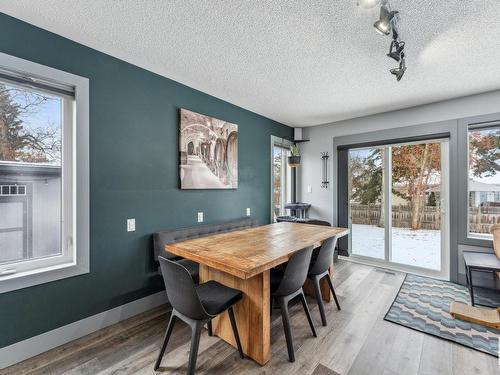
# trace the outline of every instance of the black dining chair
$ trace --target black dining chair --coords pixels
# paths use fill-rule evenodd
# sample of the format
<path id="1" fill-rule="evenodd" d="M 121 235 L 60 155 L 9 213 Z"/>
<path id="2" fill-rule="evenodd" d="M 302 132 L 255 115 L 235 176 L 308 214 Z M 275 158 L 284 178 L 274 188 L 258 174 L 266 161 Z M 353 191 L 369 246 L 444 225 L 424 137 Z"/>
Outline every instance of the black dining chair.
<path id="1" fill-rule="evenodd" d="M 331 226 L 331 224 L 329 222 L 321 220 L 315 219 L 309 219 L 309 220 L 304 222 L 304 224 L 314 225 L 327 226 Z"/>
<path id="2" fill-rule="evenodd" d="M 176 262 L 181 265 L 186 269 L 187 269 L 191 277 L 196 284 L 199 282 L 199 264 L 193 261 L 187 259 L 181 258 L 177 259 L 175 259 Z"/>
<path id="3" fill-rule="evenodd" d="M 320 286 L 320 280 L 326 277 L 328 284 L 333 296 L 338 310 L 341 310 L 329 273 L 329 269 L 333 262 L 333 257 L 335 246 L 337 241 L 337 237 L 331 237 L 324 241 L 318 251 L 316 253 L 316 248 L 312 257 L 307 277 L 312 283 L 314 287 L 315 295 L 318 305 L 321 317 L 322 325 L 327 327 L 327 324 L 321 291 Z"/>
<path id="4" fill-rule="evenodd" d="M 304 310 L 314 337 L 318 337 L 316 333 L 302 288 L 307 276 L 308 269 L 310 262 L 313 248 L 311 246 L 298 251 L 292 255 L 284 271 L 277 269 L 271 269 L 271 302 L 276 301 L 279 305 L 281 312 L 287 347 L 289 359 L 290 362 L 294 362 L 295 358 L 290 326 L 288 305 L 290 301 L 296 297 L 300 297 L 302 304 Z"/>
<path id="5" fill-rule="evenodd" d="M 154 368 L 155 372 L 159 368 L 176 320 L 180 319 L 189 325 L 192 331 L 191 338 L 191 344 L 187 374 L 194 374 L 195 370 L 202 326 L 210 322 L 213 318 L 227 310 L 240 357 L 244 358 L 233 310 L 233 305 L 242 299 L 242 292 L 238 290 L 223 285 L 215 281 L 210 281 L 196 285 L 187 269 L 177 262 L 169 260 L 160 256 L 159 260 L 167 295 L 170 303 L 173 308 L 160 352 Z"/>

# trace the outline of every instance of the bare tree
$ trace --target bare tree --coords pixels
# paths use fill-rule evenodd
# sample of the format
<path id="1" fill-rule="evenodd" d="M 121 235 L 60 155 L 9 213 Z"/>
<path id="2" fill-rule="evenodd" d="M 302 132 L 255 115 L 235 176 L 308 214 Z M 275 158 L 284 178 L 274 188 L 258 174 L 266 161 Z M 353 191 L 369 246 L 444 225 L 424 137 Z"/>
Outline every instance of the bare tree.
<path id="1" fill-rule="evenodd" d="M 20 89 L 0 84 L 0 160 L 7 161 L 38 162 L 47 162 L 60 163 L 61 145 L 60 130 L 53 124 L 49 123 L 45 126 L 39 126 L 32 129 L 22 120 L 38 112 L 48 101 L 55 100 L 53 97 L 32 91 Z"/>

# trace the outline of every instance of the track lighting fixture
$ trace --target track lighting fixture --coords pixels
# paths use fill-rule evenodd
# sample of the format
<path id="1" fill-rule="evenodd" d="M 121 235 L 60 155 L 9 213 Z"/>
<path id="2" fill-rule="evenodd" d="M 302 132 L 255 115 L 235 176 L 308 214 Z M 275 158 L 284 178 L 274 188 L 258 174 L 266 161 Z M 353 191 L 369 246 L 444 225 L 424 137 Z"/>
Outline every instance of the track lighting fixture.
<path id="1" fill-rule="evenodd" d="M 405 42 L 400 39 L 398 31 L 399 11 L 391 11 L 388 0 L 358 0 L 358 6 L 367 9 L 372 8 L 380 3 L 380 11 L 379 18 L 373 25 L 377 32 L 383 35 L 390 35 L 392 31 L 392 39 L 387 56 L 400 63 L 397 68 L 390 69 L 390 73 L 396 77 L 397 81 L 401 80 L 406 70 L 405 55 L 404 50 L 405 46 Z"/>
<path id="2" fill-rule="evenodd" d="M 404 49 L 405 45 L 405 42 L 400 40 L 397 28 L 395 22 L 393 21 L 392 31 L 393 33 L 389 52 L 387 56 L 399 62 L 398 68 L 390 69 L 390 73 L 396 76 L 397 81 L 399 82 L 403 76 L 406 70 L 405 57 Z"/>
<path id="3" fill-rule="evenodd" d="M 402 53 L 401 58 L 399 62 L 399 66 L 398 68 L 394 68 L 390 70 L 390 73 L 396 76 L 397 81 L 399 82 L 403 76 L 406 70 L 405 60 L 404 53 Z"/>
<path id="4" fill-rule="evenodd" d="M 392 29 L 393 20 L 398 11 L 390 11 L 385 3 L 381 5 L 379 19 L 374 24 L 374 29 L 382 35 L 389 35 Z"/>

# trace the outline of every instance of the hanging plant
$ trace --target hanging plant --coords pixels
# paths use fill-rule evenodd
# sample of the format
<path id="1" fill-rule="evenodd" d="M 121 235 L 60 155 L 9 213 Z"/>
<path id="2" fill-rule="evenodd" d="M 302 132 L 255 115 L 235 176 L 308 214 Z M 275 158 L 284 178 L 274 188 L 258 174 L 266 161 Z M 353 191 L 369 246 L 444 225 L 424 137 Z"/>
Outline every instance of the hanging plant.
<path id="1" fill-rule="evenodd" d="M 290 148 L 291 157 L 290 155 L 288 158 L 288 163 L 290 167 L 295 168 L 299 166 L 300 164 L 300 159 L 301 159 L 297 145 L 292 145 Z"/>

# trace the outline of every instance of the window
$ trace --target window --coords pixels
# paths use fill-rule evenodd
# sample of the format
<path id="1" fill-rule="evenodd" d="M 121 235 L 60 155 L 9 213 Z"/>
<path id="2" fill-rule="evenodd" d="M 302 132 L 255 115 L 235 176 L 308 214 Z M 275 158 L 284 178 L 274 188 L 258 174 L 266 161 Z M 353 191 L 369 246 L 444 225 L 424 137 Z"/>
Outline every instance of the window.
<path id="1" fill-rule="evenodd" d="M 16 196 L 20 195 L 22 196 L 26 195 L 26 185 L 20 185 L 14 184 L 16 185 L 0 185 L 0 196 Z"/>
<path id="2" fill-rule="evenodd" d="M 290 156 L 290 149 L 291 143 L 277 138 L 273 137 L 272 144 L 272 200 L 271 204 L 272 210 L 272 222 L 276 222 L 276 217 L 288 215 L 285 209 L 285 205 L 291 201 L 291 168 L 288 164 L 288 156 Z"/>
<path id="3" fill-rule="evenodd" d="M 0 53 L 0 292 L 12 290 L 82 273 L 88 272 L 88 81 L 83 78 Z"/>
<path id="4" fill-rule="evenodd" d="M 471 125 L 468 129 L 468 195 L 469 199 L 468 212 L 468 236 L 472 238 L 487 239 L 491 239 L 490 229 L 493 224 L 500 223 L 500 123 L 486 126 Z"/>
<path id="5" fill-rule="evenodd" d="M 61 243 L 65 236 L 61 227 L 62 194 L 61 190 L 62 176 L 62 124 L 63 102 L 69 99 L 31 88 L 27 88 L 13 84 L 8 81 L 0 79 L 0 181 L 2 181 L 0 203 L 0 266 L 12 272 L 22 269 L 30 269 L 37 266 L 31 260 L 63 255 Z M 29 183 L 30 189 L 26 195 L 26 187 Z"/>

